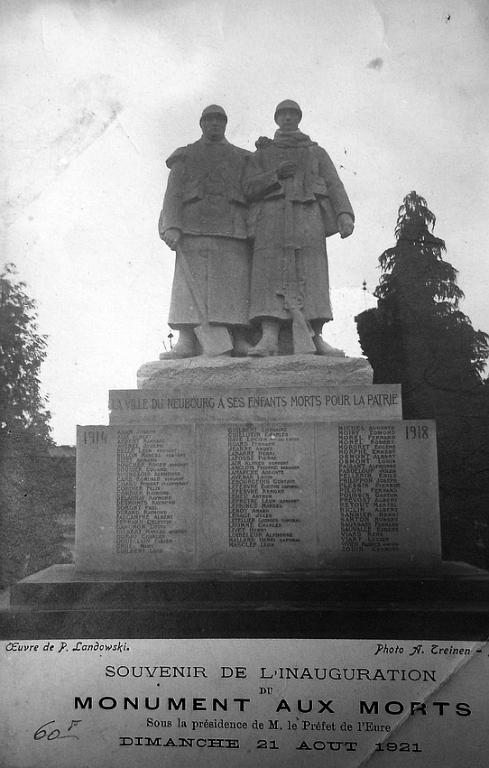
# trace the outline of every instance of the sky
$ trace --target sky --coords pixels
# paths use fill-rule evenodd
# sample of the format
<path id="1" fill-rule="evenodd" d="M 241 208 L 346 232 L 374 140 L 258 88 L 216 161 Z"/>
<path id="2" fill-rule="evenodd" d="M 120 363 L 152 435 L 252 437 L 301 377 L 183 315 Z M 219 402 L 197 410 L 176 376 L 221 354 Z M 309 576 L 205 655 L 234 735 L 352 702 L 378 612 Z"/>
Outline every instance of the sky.
<path id="1" fill-rule="evenodd" d="M 397 210 L 408 191 L 417 190 L 437 217 L 435 233 L 447 242 L 446 258 L 459 270 L 458 281 L 466 297 L 461 306 L 475 327 L 489 332 L 487 225 L 489 218 L 489 146 L 486 127 L 489 121 L 489 7 L 484 0 L 412 0 L 408 3 L 395 0 L 247 0 L 78 0 L 59 2 L 0 0 L 1 146 L 4 183 L 1 194 L 2 262 L 14 262 L 38 308 L 39 331 L 48 335 L 48 355 L 42 369 L 42 387 L 49 400 L 55 442 L 73 445 L 76 424 L 107 424 L 107 390 L 136 388 L 136 370 L 144 363 L 158 358 L 168 333 L 167 318 L 175 255 L 158 238 L 157 222 L 168 174 L 164 160 L 178 147 L 199 139 L 199 117 L 206 104 L 220 103 L 228 114 L 227 139 L 252 151 L 257 136 L 273 134 L 275 104 L 288 97 L 300 102 L 303 113 L 301 129 L 328 151 L 340 173 L 356 213 L 356 230 L 349 239 L 329 238 L 328 251 L 335 321 L 326 327 L 326 339 L 352 355 L 360 355 L 353 316 L 375 302 L 371 295 L 379 279 L 378 256 L 393 244 Z"/>

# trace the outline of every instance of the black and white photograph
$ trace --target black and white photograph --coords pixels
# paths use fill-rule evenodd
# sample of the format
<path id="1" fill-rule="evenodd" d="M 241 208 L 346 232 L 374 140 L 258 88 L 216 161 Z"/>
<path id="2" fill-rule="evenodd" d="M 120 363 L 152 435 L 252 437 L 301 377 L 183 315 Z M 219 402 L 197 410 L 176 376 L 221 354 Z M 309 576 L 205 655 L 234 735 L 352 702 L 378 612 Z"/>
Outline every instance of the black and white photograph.
<path id="1" fill-rule="evenodd" d="M 483 0 L 344 0 L 248 0 L 0 0 L 3 189 L 0 285 L 0 717 L 1 768 L 115 766 L 288 766 L 484 768 L 487 764 L 489 646 L 489 264 L 487 251 L 489 211 L 489 8 Z"/>

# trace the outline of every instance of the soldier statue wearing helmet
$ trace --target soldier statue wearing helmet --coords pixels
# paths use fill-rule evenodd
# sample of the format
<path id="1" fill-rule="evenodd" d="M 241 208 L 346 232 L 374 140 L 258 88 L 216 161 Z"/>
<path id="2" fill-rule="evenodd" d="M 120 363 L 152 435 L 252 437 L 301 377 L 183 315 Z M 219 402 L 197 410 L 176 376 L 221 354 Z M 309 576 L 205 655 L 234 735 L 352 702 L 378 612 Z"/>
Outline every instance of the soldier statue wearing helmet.
<path id="1" fill-rule="evenodd" d="M 339 232 L 342 238 L 348 237 L 354 229 L 354 214 L 346 192 L 333 164 L 325 150 L 298 129 L 302 114 L 299 104 L 288 99 L 277 106 L 274 118 L 279 127 L 272 140 L 262 137 L 256 142 L 257 150 L 247 163 L 244 185 L 245 193 L 251 204 L 250 227 L 254 243 L 250 295 L 250 320 L 261 325 L 261 340 L 248 354 L 262 356 L 277 354 L 280 328 L 283 324 L 301 318 L 305 329 L 309 331 L 309 345 L 300 350 L 325 355 L 344 355 L 324 341 L 321 335 L 323 324 L 332 319 L 329 291 L 326 237 Z"/>
<path id="2" fill-rule="evenodd" d="M 241 185 L 245 161 L 251 153 L 229 143 L 225 138 L 227 119 L 224 109 L 217 105 L 210 105 L 203 110 L 200 120 L 202 136 L 198 141 L 176 150 L 167 160 L 170 173 L 159 224 L 160 238 L 177 253 L 168 325 L 179 330 L 179 338 L 174 348 L 160 357 L 181 358 L 197 355 L 201 350 L 194 331 L 204 322 L 214 329 L 224 326 L 230 333 L 234 354 L 245 355 L 249 348 L 245 338 L 245 331 L 249 323 L 249 293 L 250 255 L 247 237 L 246 204 Z M 199 302 L 189 284 L 189 279 L 198 290 Z"/>

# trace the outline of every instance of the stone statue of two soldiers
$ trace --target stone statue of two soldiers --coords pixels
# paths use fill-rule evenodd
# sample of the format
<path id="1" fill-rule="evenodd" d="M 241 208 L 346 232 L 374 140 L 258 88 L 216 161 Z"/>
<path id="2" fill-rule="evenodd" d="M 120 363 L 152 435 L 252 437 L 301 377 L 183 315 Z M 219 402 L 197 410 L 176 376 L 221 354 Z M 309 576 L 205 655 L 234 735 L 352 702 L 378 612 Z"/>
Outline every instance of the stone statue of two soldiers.
<path id="1" fill-rule="evenodd" d="M 332 319 L 329 291 L 326 237 L 338 233 L 345 239 L 354 231 L 354 214 L 344 187 L 328 154 L 298 128 L 302 115 L 299 104 L 287 99 L 278 105 L 274 115 L 278 128 L 273 139 L 259 137 L 254 154 L 229 143 L 225 138 L 227 117 L 222 107 L 212 105 L 203 110 L 200 122 L 202 137 L 194 143 L 176 150 L 167 161 L 170 173 L 159 224 L 160 236 L 177 254 L 170 309 L 169 326 L 179 330 L 179 338 L 174 348 L 161 358 L 186 358 L 202 353 L 198 328 L 206 326 L 209 331 L 226 329 L 230 343 L 219 348 L 238 356 L 248 355 L 261 357 L 278 354 L 280 329 L 285 323 L 292 324 L 295 353 L 308 352 L 324 355 L 344 355 L 325 342 L 321 335 L 323 324 Z M 249 342 L 249 329 L 254 326 L 261 330 L 261 337 L 254 347 Z"/>

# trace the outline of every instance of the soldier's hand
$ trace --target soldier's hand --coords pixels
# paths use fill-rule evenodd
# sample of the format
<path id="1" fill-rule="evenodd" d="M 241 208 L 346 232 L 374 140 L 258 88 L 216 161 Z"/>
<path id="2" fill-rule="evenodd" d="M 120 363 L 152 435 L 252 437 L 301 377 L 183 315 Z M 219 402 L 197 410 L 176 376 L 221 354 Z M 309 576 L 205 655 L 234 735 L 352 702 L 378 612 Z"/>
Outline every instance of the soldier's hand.
<path id="1" fill-rule="evenodd" d="M 175 228 L 171 228 L 160 234 L 161 239 L 174 251 L 181 237 L 181 231 Z"/>
<path id="2" fill-rule="evenodd" d="M 297 168 L 297 164 L 291 161 L 284 161 L 277 167 L 277 174 L 280 179 L 283 179 L 294 176 Z"/>
<path id="3" fill-rule="evenodd" d="M 349 237 L 353 233 L 354 227 L 354 219 L 347 213 L 343 213 L 338 216 L 337 223 L 340 235 L 342 239 Z"/>

